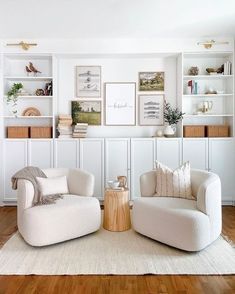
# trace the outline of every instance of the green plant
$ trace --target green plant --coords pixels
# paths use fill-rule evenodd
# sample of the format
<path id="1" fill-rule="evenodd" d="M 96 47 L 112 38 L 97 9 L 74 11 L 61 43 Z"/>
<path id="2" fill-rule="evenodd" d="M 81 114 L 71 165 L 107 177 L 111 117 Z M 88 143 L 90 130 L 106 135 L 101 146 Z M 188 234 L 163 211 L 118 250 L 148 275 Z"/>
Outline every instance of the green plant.
<path id="1" fill-rule="evenodd" d="M 15 115 L 17 115 L 17 110 L 16 110 L 13 108 L 17 106 L 17 103 L 19 94 L 19 90 L 23 88 L 23 87 L 22 83 L 14 83 L 11 88 L 7 93 L 7 104 L 10 104 L 12 101 L 12 113 Z"/>
<path id="2" fill-rule="evenodd" d="M 177 107 L 175 108 L 174 108 L 170 105 L 171 104 L 166 102 L 164 106 L 164 121 L 168 123 L 169 125 L 173 125 L 178 123 L 179 121 L 183 119 L 183 115 L 186 113 L 181 113 L 183 112 L 179 111 Z"/>

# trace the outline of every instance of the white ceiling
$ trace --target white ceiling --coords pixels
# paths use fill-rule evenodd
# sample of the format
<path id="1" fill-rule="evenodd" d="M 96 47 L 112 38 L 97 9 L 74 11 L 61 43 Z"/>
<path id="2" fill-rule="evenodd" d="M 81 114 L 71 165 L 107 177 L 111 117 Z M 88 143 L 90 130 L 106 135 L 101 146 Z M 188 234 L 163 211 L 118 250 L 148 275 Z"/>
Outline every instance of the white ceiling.
<path id="1" fill-rule="evenodd" d="M 231 37 L 235 36 L 235 0 L 142 0 L 19 0 L 0 0 L 0 38 L 114 38 L 179 38 L 217 36 L 227 36 Z"/>

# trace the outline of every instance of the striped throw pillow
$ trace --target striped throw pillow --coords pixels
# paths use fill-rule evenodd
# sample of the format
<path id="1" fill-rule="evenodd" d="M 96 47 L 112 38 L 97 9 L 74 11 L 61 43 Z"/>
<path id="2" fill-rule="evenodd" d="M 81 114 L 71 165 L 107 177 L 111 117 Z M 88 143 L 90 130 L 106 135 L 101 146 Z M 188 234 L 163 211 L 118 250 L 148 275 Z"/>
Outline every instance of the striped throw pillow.
<path id="1" fill-rule="evenodd" d="M 164 165 L 157 161 L 156 162 L 156 192 L 155 196 L 164 196 L 180 198 L 189 199 L 191 200 L 196 198 L 192 195 L 191 183 L 190 170 L 190 163 L 188 162 L 185 163 L 177 169 L 173 170 Z"/>

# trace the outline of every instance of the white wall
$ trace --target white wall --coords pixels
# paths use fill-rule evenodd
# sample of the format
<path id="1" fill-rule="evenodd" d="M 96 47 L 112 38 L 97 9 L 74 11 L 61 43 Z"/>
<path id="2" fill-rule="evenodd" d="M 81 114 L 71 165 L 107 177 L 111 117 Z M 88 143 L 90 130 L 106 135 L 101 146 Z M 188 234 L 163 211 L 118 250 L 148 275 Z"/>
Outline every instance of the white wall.
<path id="1" fill-rule="evenodd" d="M 155 134 L 157 127 L 148 127 L 138 126 L 138 94 L 144 94 L 144 92 L 138 92 L 138 73 L 142 71 L 165 71 L 165 99 L 174 105 L 176 104 L 176 61 L 177 56 L 173 57 L 151 58 L 132 58 L 127 56 L 122 58 L 118 57 L 96 58 L 58 58 L 58 91 L 57 114 L 66 113 L 71 113 L 71 100 L 77 99 L 75 93 L 76 89 L 75 82 L 75 71 L 76 65 L 100 65 L 102 73 L 102 90 L 101 95 L 102 107 L 104 100 L 104 82 L 136 82 L 137 97 L 136 98 L 136 118 L 137 126 L 127 127 L 112 127 L 104 126 L 100 127 L 94 126 L 89 126 L 88 131 L 88 136 L 108 137 L 117 136 L 150 136 Z M 158 92 L 151 92 L 151 94 L 156 93 Z M 102 118 L 104 113 L 102 112 Z"/>

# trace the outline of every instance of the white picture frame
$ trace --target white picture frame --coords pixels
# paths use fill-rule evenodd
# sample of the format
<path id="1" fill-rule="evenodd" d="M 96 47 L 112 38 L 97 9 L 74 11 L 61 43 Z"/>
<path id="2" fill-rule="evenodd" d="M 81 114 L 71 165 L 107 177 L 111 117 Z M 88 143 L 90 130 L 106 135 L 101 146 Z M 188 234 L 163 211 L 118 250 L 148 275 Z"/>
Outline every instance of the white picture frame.
<path id="1" fill-rule="evenodd" d="M 164 95 L 162 94 L 149 94 L 151 95 L 146 94 L 144 95 L 139 95 L 138 99 L 139 101 L 139 125 L 146 126 L 160 126 L 164 125 Z"/>
<path id="2" fill-rule="evenodd" d="M 114 126 L 132 126 L 136 125 L 136 82 L 111 82 L 109 83 L 105 83 L 105 101 L 104 105 L 105 109 L 104 114 L 105 112 L 105 125 Z"/>
<path id="3" fill-rule="evenodd" d="M 85 97 L 86 98 L 100 98 L 101 96 L 101 66 L 76 66 L 76 97 L 81 98 Z"/>

